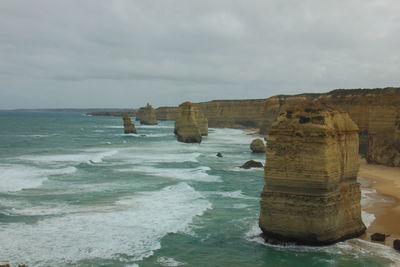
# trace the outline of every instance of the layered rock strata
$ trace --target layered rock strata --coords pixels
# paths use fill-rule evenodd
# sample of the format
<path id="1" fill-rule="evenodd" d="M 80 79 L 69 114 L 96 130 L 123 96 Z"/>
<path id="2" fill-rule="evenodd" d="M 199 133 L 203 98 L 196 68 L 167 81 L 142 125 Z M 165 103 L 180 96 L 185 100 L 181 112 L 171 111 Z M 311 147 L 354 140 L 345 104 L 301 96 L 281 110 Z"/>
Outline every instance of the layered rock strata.
<path id="1" fill-rule="evenodd" d="M 158 124 L 156 119 L 156 115 L 154 110 L 152 106 L 149 104 L 147 104 L 146 107 L 143 107 L 139 109 L 136 115 L 136 120 L 139 120 L 141 124 L 146 125 L 154 125 Z"/>
<path id="2" fill-rule="evenodd" d="M 264 99 L 251 99 L 247 100 L 217 100 L 206 102 L 196 103 L 201 113 L 208 119 L 208 123 L 209 127 L 216 128 L 259 128 L 263 120 L 262 116 L 263 114 L 264 103 Z"/>
<path id="3" fill-rule="evenodd" d="M 368 163 L 376 163 L 391 166 L 399 166 L 400 154 L 400 137 L 399 133 L 400 117 L 400 88 L 384 88 L 382 89 L 339 89 L 323 94 L 305 94 L 290 96 L 282 95 L 271 97 L 265 100 L 263 120 L 260 129 L 261 134 L 267 135 L 272 123 L 277 117 L 277 116 L 288 108 L 305 101 L 313 101 L 323 103 L 337 110 L 344 111 L 348 113 L 353 121 L 358 125 L 360 137 L 360 153 L 366 156 Z"/>
<path id="4" fill-rule="evenodd" d="M 155 111 L 157 120 L 163 120 L 161 121 L 172 120 L 176 120 L 178 112 L 178 107 L 159 107 L 155 109 Z"/>
<path id="5" fill-rule="evenodd" d="M 365 232 L 365 227 L 361 219 L 360 196 L 360 187 L 356 180 L 359 165 L 358 150 L 358 127 L 350 118 L 347 113 L 320 106 L 306 106 L 290 109 L 280 115 L 271 126 L 267 143 L 267 159 L 265 167 L 265 185 L 262 193 L 259 225 L 263 232 L 263 236 L 267 241 L 274 240 L 314 245 L 325 245 L 358 236 Z"/>
<path id="6" fill-rule="evenodd" d="M 265 153 L 266 151 L 266 147 L 264 143 L 261 139 L 258 138 L 253 140 L 250 145 L 250 149 L 251 149 L 253 153 Z"/>
<path id="7" fill-rule="evenodd" d="M 202 139 L 202 136 L 208 135 L 208 124 L 207 120 L 204 116 L 193 103 L 189 102 L 183 102 L 179 107 L 178 115 L 176 120 L 175 125 L 174 133 L 176 134 L 178 141 L 188 143 L 201 143 Z"/>
<path id="8" fill-rule="evenodd" d="M 131 116 L 130 118 L 129 114 L 124 114 L 122 118 L 123 118 L 124 133 L 127 134 L 133 133 L 136 134 L 137 132 L 135 127 L 131 120 Z"/>

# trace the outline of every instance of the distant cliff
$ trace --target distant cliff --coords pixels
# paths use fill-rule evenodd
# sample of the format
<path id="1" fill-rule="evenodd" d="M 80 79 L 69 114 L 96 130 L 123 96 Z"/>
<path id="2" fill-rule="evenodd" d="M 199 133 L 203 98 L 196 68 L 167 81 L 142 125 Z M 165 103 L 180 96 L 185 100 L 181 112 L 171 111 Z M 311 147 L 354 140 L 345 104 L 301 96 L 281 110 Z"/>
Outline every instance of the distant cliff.
<path id="1" fill-rule="evenodd" d="M 176 120 L 178 112 L 178 107 L 159 107 L 155 109 L 155 111 L 157 120 L 165 121 L 166 120 Z"/>
<path id="2" fill-rule="evenodd" d="M 259 128 L 263 120 L 262 117 L 264 106 L 264 99 L 255 99 L 251 100 L 215 100 L 206 102 L 194 103 L 203 115 L 207 117 L 209 127 L 218 128 Z M 178 109 L 177 107 L 160 107 L 156 109 L 157 120 L 176 120 Z"/>
<path id="3" fill-rule="evenodd" d="M 199 109 L 207 118 L 209 127 L 220 128 L 260 128 L 262 121 L 263 107 L 265 100 L 263 99 L 254 99 L 250 100 L 216 100 L 207 102 L 203 102 L 197 103 Z"/>
<path id="4" fill-rule="evenodd" d="M 98 110 L 90 112 L 86 112 L 87 115 L 98 116 L 117 116 L 119 117 L 125 115 L 123 114 L 127 114 L 131 116 L 135 116 L 137 111 L 136 109 L 104 109 L 102 110 Z"/>

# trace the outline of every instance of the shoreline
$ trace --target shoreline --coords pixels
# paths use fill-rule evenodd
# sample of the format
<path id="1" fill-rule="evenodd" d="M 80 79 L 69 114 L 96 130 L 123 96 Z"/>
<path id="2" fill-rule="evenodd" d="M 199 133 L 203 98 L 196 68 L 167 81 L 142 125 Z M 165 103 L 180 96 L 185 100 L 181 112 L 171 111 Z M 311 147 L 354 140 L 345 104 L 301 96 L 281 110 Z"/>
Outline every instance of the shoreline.
<path id="1" fill-rule="evenodd" d="M 376 242 L 392 247 L 394 239 L 400 239 L 400 229 L 399 225 L 400 217 L 400 168 L 384 166 L 382 165 L 367 164 L 366 159 L 360 159 L 360 167 L 358 175 L 358 178 L 365 179 L 368 183 L 362 183 L 361 187 L 368 192 L 364 193 L 372 200 L 362 206 L 362 210 L 375 216 L 375 218 L 367 228 L 366 234 L 360 237 L 360 238 L 371 242 L 370 235 L 377 232 L 389 235 L 384 242 Z"/>

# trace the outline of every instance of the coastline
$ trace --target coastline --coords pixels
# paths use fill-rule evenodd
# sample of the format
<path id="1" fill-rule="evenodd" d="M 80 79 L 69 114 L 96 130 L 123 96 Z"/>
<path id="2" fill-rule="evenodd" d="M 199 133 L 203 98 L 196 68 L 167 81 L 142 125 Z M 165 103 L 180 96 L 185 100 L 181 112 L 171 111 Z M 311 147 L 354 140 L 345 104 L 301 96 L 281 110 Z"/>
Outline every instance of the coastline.
<path id="1" fill-rule="evenodd" d="M 400 239 L 400 228 L 398 224 L 400 220 L 400 168 L 393 167 L 389 167 L 381 165 L 367 164 L 366 159 L 360 159 L 360 167 L 358 177 L 361 181 L 362 187 L 366 192 L 367 197 L 372 200 L 362 206 L 363 211 L 364 211 L 375 216 L 375 218 L 371 224 L 367 228 L 367 233 L 360 238 L 370 241 L 370 235 L 377 232 L 389 235 L 384 242 L 377 242 L 393 247 L 393 240 Z M 363 178 L 367 181 L 362 182 Z"/>

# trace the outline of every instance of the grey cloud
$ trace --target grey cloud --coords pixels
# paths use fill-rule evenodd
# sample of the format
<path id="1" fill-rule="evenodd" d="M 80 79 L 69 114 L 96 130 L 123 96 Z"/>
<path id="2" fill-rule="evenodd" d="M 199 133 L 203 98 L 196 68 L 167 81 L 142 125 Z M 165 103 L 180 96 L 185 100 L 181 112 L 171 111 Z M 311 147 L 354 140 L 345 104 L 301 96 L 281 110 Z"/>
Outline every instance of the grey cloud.
<path id="1" fill-rule="evenodd" d="M 176 105 L 185 100 L 198 101 L 217 99 L 263 98 L 276 94 L 286 93 L 321 92 L 336 88 L 348 88 L 398 86 L 400 74 L 400 15 L 400 2 L 393 0 L 366 0 L 330 1 L 307 0 L 241 1 L 227 0 L 183 1 L 173 0 L 161 1 L 117 0 L 111 1 L 85 0 L 38 0 L 34 1 L 4 0 L 0 2 L 0 108 L 39 107 L 72 107 L 138 107 L 149 101 L 155 105 Z"/>

